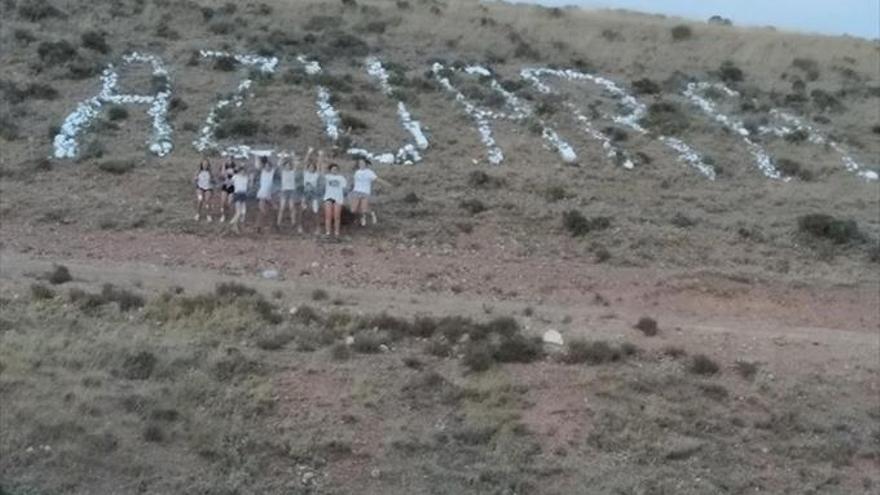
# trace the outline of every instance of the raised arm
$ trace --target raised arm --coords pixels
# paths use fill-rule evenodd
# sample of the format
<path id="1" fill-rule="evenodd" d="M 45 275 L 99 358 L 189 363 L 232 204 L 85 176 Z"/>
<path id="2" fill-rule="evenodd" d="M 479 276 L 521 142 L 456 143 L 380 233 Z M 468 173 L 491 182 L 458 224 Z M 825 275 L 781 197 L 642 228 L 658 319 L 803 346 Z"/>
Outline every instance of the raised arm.
<path id="1" fill-rule="evenodd" d="M 324 150 L 319 150 L 317 156 L 317 169 L 322 175 L 326 173 L 326 166 L 325 159 Z"/>

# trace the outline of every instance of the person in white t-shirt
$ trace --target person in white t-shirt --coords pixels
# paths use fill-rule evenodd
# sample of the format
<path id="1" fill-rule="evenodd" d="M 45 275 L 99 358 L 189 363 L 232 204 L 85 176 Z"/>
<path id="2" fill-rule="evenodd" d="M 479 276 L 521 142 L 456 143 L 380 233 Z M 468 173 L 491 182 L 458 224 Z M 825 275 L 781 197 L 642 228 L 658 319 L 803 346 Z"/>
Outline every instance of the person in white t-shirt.
<path id="1" fill-rule="evenodd" d="M 341 216 L 344 200 L 345 190 L 348 186 L 348 182 L 344 176 L 339 173 L 339 166 L 335 163 L 331 163 L 325 175 L 324 173 L 325 189 L 323 199 L 324 207 L 325 235 L 329 236 L 332 229 L 334 237 L 339 237 L 340 232 Z M 322 162 L 321 156 L 319 154 L 319 161 Z"/>
<path id="2" fill-rule="evenodd" d="M 360 226 L 366 226 L 367 222 L 367 213 L 371 214 L 373 224 L 377 224 L 377 218 L 374 212 L 369 211 L 369 200 L 372 194 L 372 188 L 373 182 L 377 181 L 390 187 L 390 183 L 379 178 L 370 167 L 370 160 L 364 157 L 359 157 L 356 162 L 355 171 L 353 179 L 353 189 L 350 194 L 351 208 L 352 212 L 356 215 L 360 215 Z"/>
<path id="3" fill-rule="evenodd" d="M 263 155 L 259 156 L 255 156 L 255 166 L 259 173 L 259 185 L 256 196 L 258 200 L 259 214 L 257 225 L 257 231 L 261 232 L 267 217 L 269 208 L 272 206 L 272 193 L 274 185 L 274 180 L 276 168 L 269 160 L 267 156 Z"/>
<path id="4" fill-rule="evenodd" d="M 297 197 L 298 195 L 297 178 L 299 166 L 299 159 L 295 154 L 289 158 L 285 158 L 281 167 L 281 186 L 279 204 L 276 225 L 280 228 L 282 224 L 285 209 L 289 209 L 291 225 L 296 226 L 299 233 L 303 233 L 302 222 L 297 225 Z"/>
<path id="5" fill-rule="evenodd" d="M 242 167 L 238 167 L 235 172 L 232 178 L 233 194 L 233 200 L 235 212 L 230 222 L 235 232 L 240 232 L 240 225 L 245 222 L 248 190 L 250 183 L 250 177 Z"/>
<path id="6" fill-rule="evenodd" d="M 194 181 L 196 186 L 197 206 L 197 213 L 195 217 L 196 222 L 200 220 L 203 208 L 208 208 L 207 221 L 212 222 L 212 217 L 210 213 L 210 203 L 213 187 L 213 176 L 210 163 L 207 158 L 203 158 L 199 165 L 199 169 L 194 177 Z"/>

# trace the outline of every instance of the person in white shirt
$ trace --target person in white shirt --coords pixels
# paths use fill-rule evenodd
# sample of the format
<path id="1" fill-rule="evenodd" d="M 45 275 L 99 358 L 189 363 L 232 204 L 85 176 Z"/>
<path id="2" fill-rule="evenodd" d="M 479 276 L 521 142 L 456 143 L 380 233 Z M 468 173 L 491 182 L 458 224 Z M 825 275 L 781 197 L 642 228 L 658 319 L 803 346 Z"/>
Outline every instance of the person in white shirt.
<path id="1" fill-rule="evenodd" d="M 263 155 L 259 156 L 255 156 L 255 166 L 259 173 L 259 186 L 256 196 L 258 200 L 259 216 L 257 224 L 257 231 L 261 232 L 267 217 L 268 211 L 272 204 L 272 193 L 276 167 L 269 160 L 267 156 Z"/>
<path id="2" fill-rule="evenodd" d="M 344 193 L 348 184 L 346 178 L 339 173 L 339 166 L 335 163 L 331 163 L 324 177 L 325 185 L 325 190 L 323 198 L 324 205 L 325 235 L 329 236 L 332 229 L 334 237 L 339 237 L 340 232 L 341 216 L 344 199 Z M 320 154 L 319 161 L 322 161 Z"/>
<path id="3" fill-rule="evenodd" d="M 352 212 L 356 215 L 360 215 L 360 226 L 366 226 L 367 222 L 367 213 L 371 214 L 373 224 L 377 224 L 377 218 L 374 212 L 369 211 L 369 200 L 372 194 L 372 188 L 373 182 L 377 181 L 385 185 L 391 186 L 387 181 L 380 179 L 370 167 L 370 160 L 364 157 L 359 157 L 356 161 L 355 171 L 353 179 L 353 189 L 350 195 L 351 206 Z"/>
<path id="4" fill-rule="evenodd" d="M 203 208 L 208 208 L 207 220 L 209 222 L 213 221 L 210 212 L 210 203 L 213 186 L 213 177 L 211 169 L 211 165 L 208 159 L 203 158 L 199 165 L 199 169 L 194 177 L 194 181 L 196 186 L 197 206 L 197 213 L 195 217 L 196 222 L 200 220 Z"/>
<path id="5" fill-rule="evenodd" d="M 295 154 L 293 156 L 284 160 L 281 167 L 281 187 L 278 211 L 276 223 L 279 229 L 282 224 L 285 209 L 289 209 L 290 218 L 292 226 L 296 226 L 299 233 L 303 233 L 302 222 L 297 223 L 297 175 L 300 162 L 298 158 Z M 311 152 L 311 147 L 306 156 L 307 161 Z"/>
<path id="6" fill-rule="evenodd" d="M 250 183 L 250 176 L 244 171 L 243 167 L 238 167 L 232 178 L 233 192 L 233 200 L 235 212 L 230 222 L 236 232 L 240 232 L 240 225 L 245 222 L 248 190 Z"/>
<path id="7" fill-rule="evenodd" d="M 301 201 L 302 209 L 303 214 L 310 207 L 315 225 L 314 231 L 317 236 L 320 232 L 320 226 L 319 207 L 321 196 L 319 186 L 320 170 L 324 165 L 318 161 L 323 161 L 323 151 L 318 151 L 317 158 L 312 154 L 314 149 L 310 148 L 307 150 L 306 165 L 303 174 L 303 185 Z M 304 224 L 304 214 L 300 220 Z"/>

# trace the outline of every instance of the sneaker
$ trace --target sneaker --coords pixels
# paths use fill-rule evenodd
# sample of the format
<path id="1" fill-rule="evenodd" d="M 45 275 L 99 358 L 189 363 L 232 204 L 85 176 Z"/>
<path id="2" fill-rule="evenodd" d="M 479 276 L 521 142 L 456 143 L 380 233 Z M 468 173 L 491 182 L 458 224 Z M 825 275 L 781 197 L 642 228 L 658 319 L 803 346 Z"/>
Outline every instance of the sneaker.
<path id="1" fill-rule="evenodd" d="M 199 221 L 200 219 L 200 215 L 198 214 L 196 214 L 194 218 L 195 221 Z"/>
<path id="2" fill-rule="evenodd" d="M 226 219 L 225 215 L 222 215 L 219 219 L 219 223 L 225 223 Z"/>
<path id="3" fill-rule="evenodd" d="M 360 221 L 360 225 L 363 227 L 367 225 L 367 223 L 366 216 L 361 216 Z"/>
<path id="4" fill-rule="evenodd" d="M 375 213 L 376 212 L 370 212 L 371 214 L 372 221 L 373 225 L 376 225 L 377 223 L 377 217 Z"/>

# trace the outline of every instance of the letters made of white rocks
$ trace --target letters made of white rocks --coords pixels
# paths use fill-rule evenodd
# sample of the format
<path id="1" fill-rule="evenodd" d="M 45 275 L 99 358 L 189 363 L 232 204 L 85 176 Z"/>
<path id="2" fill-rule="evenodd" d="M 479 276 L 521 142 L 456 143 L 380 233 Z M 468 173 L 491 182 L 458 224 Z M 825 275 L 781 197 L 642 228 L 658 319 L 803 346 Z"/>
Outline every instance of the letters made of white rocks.
<path id="1" fill-rule="evenodd" d="M 647 111 L 646 106 L 611 80 L 598 76 L 568 69 L 526 68 L 521 71 L 521 76 L 528 81 L 541 93 L 554 94 L 553 90 L 540 79 L 544 77 L 551 76 L 575 82 L 587 81 L 601 87 L 619 101 L 622 108 L 627 109 L 627 113 L 615 115 L 604 115 L 604 117 L 641 134 L 647 134 L 647 130 L 639 123 Z M 566 101 L 565 105 L 572 112 L 587 134 L 601 142 L 607 157 L 629 169 L 634 168 L 633 161 L 605 135 L 594 127 L 581 110 L 570 101 Z M 667 146 L 677 152 L 680 160 L 695 168 L 710 180 L 714 180 L 716 175 L 713 167 L 705 162 L 700 154 L 679 138 L 660 136 L 659 140 Z"/>
<path id="2" fill-rule="evenodd" d="M 383 164 L 413 164 L 423 160 L 419 151 L 428 149 L 429 143 L 422 131 L 420 121 L 414 120 L 403 102 L 397 100 L 397 111 L 401 126 L 412 136 L 412 142 L 406 144 L 394 152 L 381 152 L 375 153 L 362 148 L 349 148 L 346 153 L 356 156 L 362 156 Z M 324 125 L 327 136 L 334 142 L 338 140 L 339 136 L 340 117 L 338 112 L 331 103 L 331 94 L 326 87 L 318 85 L 316 102 L 318 109 L 317 113 Z M 376 80 L 383 94 L 389 97 L 393 97 L 393 89 L 390 84 L 388 75 L 379 59 L 369 56 L 365 61 L 367 73 Z M 308 60 L 301 55 L 297 60 L 304 64 L 308 75 L 316 75 L 322 73 L 322 68 L 318 62 Z"/>
<path id="3" fill-rule="evenodd" d="M 118 82 L 119 76 L 112 63 L 105 68 L 101 76 L 101 89 L 98 95 L 80 103 L 74 111 L 66 117 L 58 133 L 54 138 L 54 157 L 59 158 L 75 158 L 79 153 L 79 138 L 99 114 L 104 104 L 140 104 L 149 106 L 147 112 L 152 118 L 153 133 L 147 144 L 150 151 L 159 156 L 165 156 L 173 150 L 172 129 L 168 122 L 169 99 L 171 95 L 170 82 L 167 69 L 159 58 L 153 55 L 142 54 L 135 52 L 122 57 L 123 64 L 142 63 L 152 64 L 152 76 L 166 78 L 167 84 L 163 90 L 154 95 L 135 95 L 118 93 Z"/>
<path id="4" fill-rule="evenodd" d="M 228 106 L 241 107 L 245 99 L 251 94 L 250 90 L 253 84 L 252 79 L 244 79 L 239 84 L 236 89 L 229 98 L 222 99 L 216 103 L 209 113 L 197 139 L 193 142 L 193 146 L 201 153 L 213 149 L 220 149 L 220 145 L 216 140 L 216 130 L 219 124 L 219 113 Z M 265 74 L 271 74 L 276 71 L 279 60 L 275 57 L 265 57 L 254 55 L 240 55 L 217 51 L 202 50 L 200 54 L 202 58 L 234 58 L 240 65 L 252 67 Z M 249 145 L 230 145 L 220 150 L 222 155 L 244 158 L 255 153 Z"/>
<path id="5" fill-rule="evenodd" d="M 491 71 L 479 66 L 469 66 L 462 69 L 466 74 L 490 78 L 490 88 L 504 97 L 506 106 L 512 111 L 508 112 L 495 112 L 489 109 L 478 106 L 461 93 L 451 82 L 448 77 L 444 77 L 442 73 L 446 67 L 439 63 L 433 63 L 432 70 L 434 76 L 447 91 L 454 95 L 455 100 L 462 105 L 466 113 L 474 119 L 482 141 L 488 150 L 488 161 L 493 164 L 500 164 L 504 158 L 503 152 L 497 144 L 494 138 L 490 121 L 498 119 L 506 119 L 520 122 L 534 113 L 530 107 L 517 97 L 503 88 L 492 75 Z M 536 119 L 542 130 L 542 136 L 560 155 L 563 160 L 570 163 L 577 161 L 577 155 L 571 146 L 561 138 L 555 130 L 551 128 L 541 119 Z"/>

